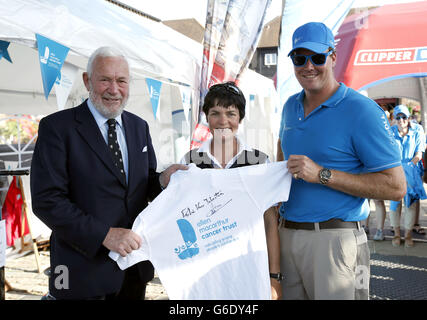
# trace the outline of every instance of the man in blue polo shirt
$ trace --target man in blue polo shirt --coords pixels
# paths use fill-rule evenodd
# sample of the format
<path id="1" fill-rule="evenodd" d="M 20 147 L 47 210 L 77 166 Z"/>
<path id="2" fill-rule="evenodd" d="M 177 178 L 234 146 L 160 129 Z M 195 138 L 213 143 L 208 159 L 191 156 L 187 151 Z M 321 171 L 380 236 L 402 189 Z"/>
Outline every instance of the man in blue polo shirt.
<path id="1" fill-rule="evenodd" d="M 290 97 L 283 107 L 278 149 L 278 160 L 286 159 L 293 177 L 289 200 L 281 205 L 280 212 L 282 219 L 280 231 L 281 243 L 281 269 L 285 277 L 282 286 L 284 299 L 369 299 L 369 252 L 366 235 L 358 222 L 366 219 L 369 213 L 368 199 L 382 199 L 401 200 L 406 192 L 406 181 L 401 165 L 399 152 L 384 111 L 372 100 L 336 81 L 333 72 L 337 57 L 335 51 L 333 33 L 324 24 L 311 22 L 299 27 L 293 34 L 293 49 L 288 53 L 293 62 L 295 75 L 303 89 L 300 93 Z"/>

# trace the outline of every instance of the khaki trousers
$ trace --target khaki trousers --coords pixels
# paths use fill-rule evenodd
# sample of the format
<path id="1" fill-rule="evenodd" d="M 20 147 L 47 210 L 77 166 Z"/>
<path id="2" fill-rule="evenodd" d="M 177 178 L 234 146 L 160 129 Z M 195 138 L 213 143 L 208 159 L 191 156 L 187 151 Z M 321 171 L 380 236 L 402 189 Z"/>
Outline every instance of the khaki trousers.
<path id="1" fill-rule="evenodd" d="M 312 299 L 369 300 L 369 279 L 370 275 L 369 262 L 370 255 L 366 235 L 363 229 L 326 229 L 309 231 L 305 230 L 297 230 L 281 227 L 279 231 L 281 248 L 281 270 L 285 278 L 282 282 L 283 298 L 287 300 Z"/>

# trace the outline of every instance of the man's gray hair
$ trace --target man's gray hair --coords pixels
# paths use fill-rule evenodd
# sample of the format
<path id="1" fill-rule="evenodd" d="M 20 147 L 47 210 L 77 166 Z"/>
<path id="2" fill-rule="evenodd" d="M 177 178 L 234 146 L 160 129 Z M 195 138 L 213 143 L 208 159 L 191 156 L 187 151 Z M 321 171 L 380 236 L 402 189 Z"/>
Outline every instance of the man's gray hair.
<path id="1" fill-rule="evenodd" d="M 97 57 L 119 57 L 124 59 L 128 65 L 129 67 L 129 64 L 124 54 L 119 50 L 115 48 L 104 46 L 106 47 L 101 47 L 97 49 L 93 52 L 89 58 L 87 66 L 87 73 L 90 79 L 93 69 L 93 64 Z"/>

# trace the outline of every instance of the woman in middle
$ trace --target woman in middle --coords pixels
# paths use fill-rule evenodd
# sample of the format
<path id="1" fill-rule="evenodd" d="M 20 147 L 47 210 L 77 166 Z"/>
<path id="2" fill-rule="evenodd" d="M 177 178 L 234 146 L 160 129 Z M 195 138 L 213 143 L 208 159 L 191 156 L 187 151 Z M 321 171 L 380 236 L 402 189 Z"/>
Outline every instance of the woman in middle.
<path id="1" fill-rule="evenodd" d="M 245 115 L 245 108 L 246 100 L 241 90 L 236 86 L 234 82 L 227 82 L 211 86 L 204 100 L 203 109 L 207 119 L 212 138 L 203 143 L 200 148 L 192 150 L 185 155 L 181 161 L 184 164 L 194 163 L 198 167 L 202 169 L 227 169 L 269 162 L 268 156 L 264 153 L 256 149 L 251 148 L 245 145 L 241 139 L 236 135 L 240 124 Z M 264 213 L 264 221 L 266 233 L 269 267 L 271 281 L 272 299 L 281 299 L 281 289 L 280 282 L 281 278 L 280 267 L 280 244 L 278 230 L 278 215 L 276 207 L 272 207 Z"/>

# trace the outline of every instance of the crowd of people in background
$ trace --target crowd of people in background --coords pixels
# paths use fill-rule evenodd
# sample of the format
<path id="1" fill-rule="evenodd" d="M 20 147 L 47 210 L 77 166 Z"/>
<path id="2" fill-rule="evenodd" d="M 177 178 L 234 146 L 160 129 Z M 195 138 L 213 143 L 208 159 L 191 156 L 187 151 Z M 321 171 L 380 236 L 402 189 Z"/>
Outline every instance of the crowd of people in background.
<path id="1" fill-rule="evenodd" d="M 426 195 L 421 183 L 427 182 L 426 165 L 424 157 L 427 142 L 425 133 L 421 123 L 421 117 L 418 109 L 415 107 L 411 110 L 405 105 L 393 105 L 379 102 L 379 104 L 386 113 L 389 123 L 393 130 L 394 136 L 400 147 L 402 154 L 402 166 L 409 164 L 405 172 L 407 180 L 414 180 L 411 185 L 418 185 L 417 189 L 413 191 L 412 198 L 409 200 L 410 194 L 406 198 L 406 204 L 404 199 L 398 202 L 390 201 L 389 210 L 390 228 L 393 235 L 391 242 L 394 247 L 400 246 L 401 242 L 401 237 L 400 222 L 403 210 L 405 247 L 412 247 L 414 244 L 412 238 L 412 234 L 425 235 L 425 230 L 419 225 L 420 205 L 420 199 L 425 199 Z M 372 236 L 374 241 L 381 241 L 385 240 L 385 232 L 384 228 L 387 215 L 387 210 L 385 200 L 373 200 L 375 207 L 376 233 Z M 366 233 L 369 233 L 369 216 L 364 225 Z M 414 173 L 414 176 L 410 175 L 410 167 Z"/>

